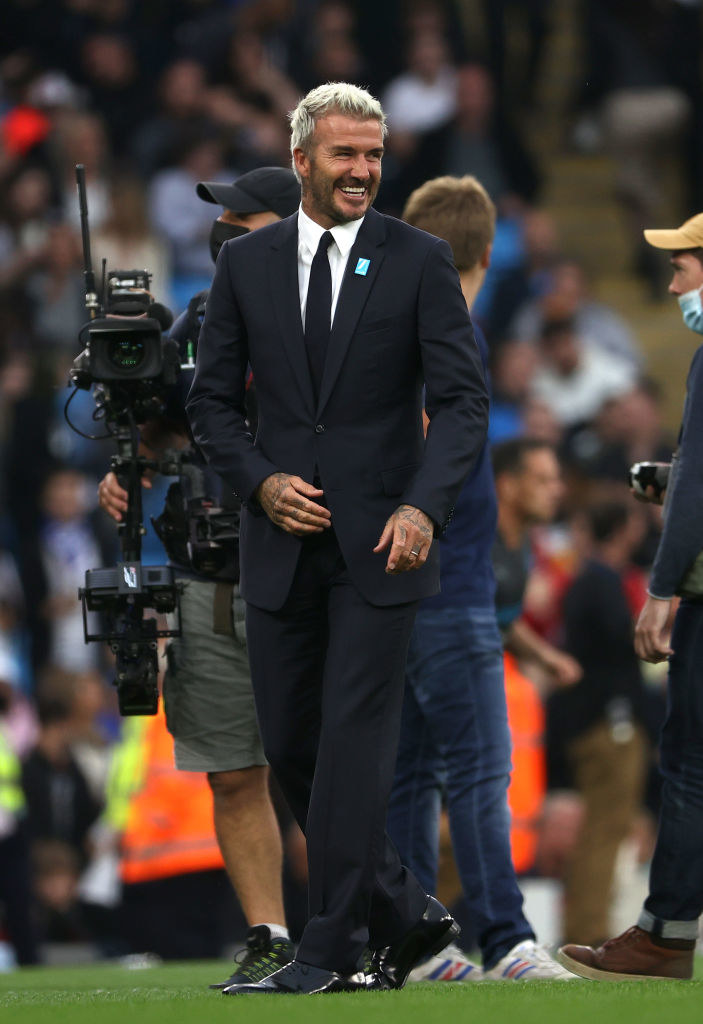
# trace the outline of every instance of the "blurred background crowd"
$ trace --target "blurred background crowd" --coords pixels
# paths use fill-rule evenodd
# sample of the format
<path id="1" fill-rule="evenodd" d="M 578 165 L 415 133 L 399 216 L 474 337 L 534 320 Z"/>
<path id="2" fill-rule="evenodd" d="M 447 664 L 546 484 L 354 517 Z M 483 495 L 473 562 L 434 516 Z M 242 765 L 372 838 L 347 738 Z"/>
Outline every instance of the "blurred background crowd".
<path id="1" fill-rule="evenodd" d="M 179 313 L 212 276 L 208 240 L 214 209 L 196 199 L 197 181 L 228 181 L 255 166 L 289 163 L 287 113 L 307 89 L 332 79 L 368 86 L 383 102 L 391 128 L 377 208 L 398 216 L 411 190 L 436 174 L 475 174 L 495 201 L 499 215 L 491 269 L 473 312 L 490 345 L 492 381 L 491 441 L 537 438 L 557 460 L 550 473 L 530 455 L 503 488 L 502 514 L 529 530 L 530 571 L 522 618 L 538 636 L 581 666 L 578 683 L 560 661 L 518 660 L 509 693 L 517 767 L 512 796 L 530 839 L 518 868 L 525 877 L 557 878 L 566 888 L 566 917 L 553 934 L 588 942 L 601 939 L 576 893 L 596 835 L 630 866 L 646 862 L 657 803 L 657 776 L 652 751 L 664 705 L 662 673 L 643 674 L 629 647 L 630 628 L 642 602 L 659 528 L 658 508 L 633 503 L 625 481 L 631 462 L 670 458 L 691 340 L 666 297 L 667 259 L 642 245 L 641 228 L 673 225 L 703 208 L 703 146 L 699 0 L 154 0 L 4 0 L 0 52 L 0 693 L 3 741 L 21 760 L 22 811 L 0 808 L 0 898 L 20 962 L 31 962 L 62 943 L 87 943 L 104 953 L 142 953 L 147 941 L 116 920 L 129 900 L 106 884 L 121 816 L 114 811 L 115 751 L 125 748 L 104 649 L 84 643 L 77 593 L 85 568 L 115 563 L 116 531 L 97 508 L 96 485 L 108 468 L 110 446 L 72 433 L 64 419 L 67 375 L 86 316 L 74 164 L 85 164 L 94 258 L 114 268 L 149 268 L 155 298 Z M 289 829 L 290 900 L 300 908 L 304 869 L 298 837 Z M 628 749 L 629 792 L 613 801 L 612 750 Z M 94 432 L 91 395 L 79 393 L 71 416 L 87 433 Z M 225 942 L 240 938 L 245 926 L 220 893 Z M 600 722 L 607 751 L 581 743 L 586 728 Z M 145 542 L 145 560 L 162 564 L 164 555 L 151 531 Z M 158 514 L 164 491 L 155 485 L 144 512 Z M 447 854 L 443 899 L 458 890 Z M 17 844 L 19 831 L 30 834 L 31 858 Z M 593 564 L 615 570 L 604 583 Z M 194 942 L 191 955 L 216 954 Z"/>

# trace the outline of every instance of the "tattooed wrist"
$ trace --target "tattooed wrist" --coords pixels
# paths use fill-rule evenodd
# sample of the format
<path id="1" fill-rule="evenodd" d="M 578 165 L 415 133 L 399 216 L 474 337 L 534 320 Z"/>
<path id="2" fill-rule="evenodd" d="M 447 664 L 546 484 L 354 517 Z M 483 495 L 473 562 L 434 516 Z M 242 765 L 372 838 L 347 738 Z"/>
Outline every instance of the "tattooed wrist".
<path id="1" fill-rule="evenodd" d="M 260 504 L 264 507 L 267 512 L 274 510 L 281 496 L 288 484 L 289 478 L 288 474 L 279 471 L 270 475 L 259 486 L 257 490 L 257 497 Z"/>

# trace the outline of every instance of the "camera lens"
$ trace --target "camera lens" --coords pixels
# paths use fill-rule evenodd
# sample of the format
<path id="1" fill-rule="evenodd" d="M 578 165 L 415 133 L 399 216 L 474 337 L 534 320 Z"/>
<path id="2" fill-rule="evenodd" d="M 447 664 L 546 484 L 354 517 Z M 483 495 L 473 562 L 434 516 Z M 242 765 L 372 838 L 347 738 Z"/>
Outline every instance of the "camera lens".
<path id="1" fill-rule="evenodd" d="M 107 358 L 112 365 L 121 371 L 132 371 L 138 369 L 145 357 L 145 346 L 143 341 L 127 335 L 119 336 L 109 339 L 106 352 Z"/>

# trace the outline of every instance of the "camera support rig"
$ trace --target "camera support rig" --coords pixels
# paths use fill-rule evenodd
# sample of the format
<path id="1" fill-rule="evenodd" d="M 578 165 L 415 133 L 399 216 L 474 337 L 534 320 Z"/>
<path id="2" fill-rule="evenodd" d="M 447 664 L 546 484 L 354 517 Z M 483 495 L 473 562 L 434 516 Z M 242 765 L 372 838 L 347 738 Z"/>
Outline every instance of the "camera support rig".
<path id="1" fill-rule="evenodd" d="M 75 360 L 69 377 L 76 388 L 89 389 L 92 385 L 97 408 L 118 448 L 110 464 L 128 493 L 128 506 L 125 519 L 118 527 L 122 559 L 115 567 L 86 570 L 84 587 L 78 591 L 82 604 L 85 641 L 107 641 L 115 657 L 119 711 L 123 715 L 156 715 L 158 708 L 158 640 L 180 635 L 179 589 L 170 566 L 145 566 L 141 564 L 142 524 L 141 478 L 146 470 L 161 470 L 160 464 L 139 455 L 139 424 L 162 410 L 162 390 L 175 382 L 180 366 L 176 344 L 162 339 L 161 329 L 170 325 L 170 313 L 150 298 L 148 271 L 114 272 L 107 282 L 104 267 L 101 294 L 97 293 L 91 261 L 84 166 L 75 166 L 82 226 L 86 304 L 90 319 L 81 332 L 87 346 Z M 175 612 L 174 628 L 159 628 L 157 615 Z M 88 612 L 101 614 L 103 628 L 91 633 Z"/>
<path id="2" fill-rule="evenodd" d="M 172 464 L 165 466 L 138 454 L 139 435 L 131 410 L 120 410 L 110 421 L 110 431 L 116 439 L 118 451 L 111 459 L 111 467 L 128 491 L 128 506 L 123 523 L 118 526 L 122 558 L 115 567 L 86 570 L 85 586 L 79 590 L 83 611 L 85 641 L 106 641 L 115 656 L 119 710 L 122 715 L 152 715 L 158 711 L 158 639 L 180 635 L 179 585 L 175 581 L 171 566 L 144 566 L 141 562 L 141 548 L 144 529 L 142 522 L 141 478 L 146 470 L 168 471 Z M 174 628 L 159 628 L 155 615 L 144 617 L 149 609 L 156 614 L 177 613 Z M 94 633 L 89 630 L 88 612 L 102 613 L 105 628 Z"/>

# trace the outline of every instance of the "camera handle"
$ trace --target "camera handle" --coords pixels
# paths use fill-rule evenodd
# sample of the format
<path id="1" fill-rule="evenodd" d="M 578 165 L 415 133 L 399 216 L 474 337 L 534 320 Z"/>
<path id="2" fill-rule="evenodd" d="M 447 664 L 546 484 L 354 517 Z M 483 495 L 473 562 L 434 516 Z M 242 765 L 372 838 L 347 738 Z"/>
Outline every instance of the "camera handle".
<path id="1" fill-rule="evenodd" d="M 118 525 L 118 532 L 123 562 L 139 562 L 141 558 L 142 538 L 146 532 L 142 522 L 142 504 L 141 479 L 146 469 L 155 468 L 153 462 L 138 454 L 139 436 L 136 424 L 129 409 L 126 414 L 115 419 L 112 424 L 118 452 L 111 457 L 111 468 L 128 494 L 127 507 L 123 522 Z"/>

